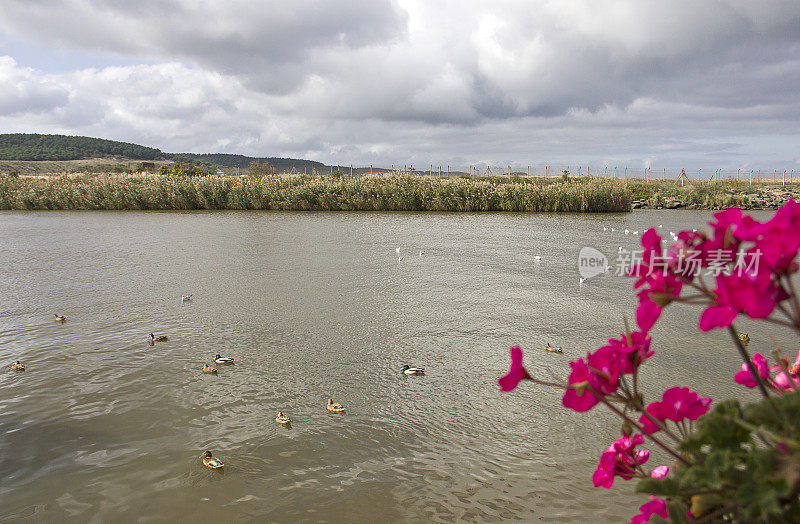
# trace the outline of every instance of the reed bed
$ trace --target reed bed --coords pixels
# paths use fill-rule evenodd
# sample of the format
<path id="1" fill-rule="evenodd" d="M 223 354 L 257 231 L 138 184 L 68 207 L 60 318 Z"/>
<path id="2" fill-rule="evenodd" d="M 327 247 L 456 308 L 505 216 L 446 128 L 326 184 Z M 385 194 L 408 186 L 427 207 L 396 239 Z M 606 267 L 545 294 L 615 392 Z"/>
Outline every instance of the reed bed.
<path id="1" fill-rule="evenodd" d="M 216 210 L 380 211 L 531 212 L 622 212 L 630 210 L 630 192 L 623 182 L 606 179 L 559 179 L 535 177 L 443 178 L 428 176 L 365 176 L 357 178 L 294 176 L 236 177 L 208 176 L 187 178 L 153 175 L 81 175 L 70 177 L 0 177 L 0 210 Z"/>

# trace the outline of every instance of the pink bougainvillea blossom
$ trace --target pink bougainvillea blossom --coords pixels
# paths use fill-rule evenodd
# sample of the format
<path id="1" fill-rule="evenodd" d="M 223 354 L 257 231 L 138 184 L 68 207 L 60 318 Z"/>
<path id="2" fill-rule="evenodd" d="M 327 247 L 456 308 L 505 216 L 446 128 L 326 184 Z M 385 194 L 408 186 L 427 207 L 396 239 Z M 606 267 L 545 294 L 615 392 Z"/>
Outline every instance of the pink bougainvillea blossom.
<path id="1" fill-rule="evenodd" d="M 757 382 L 751 373 L 749 365 L 746 362 L 742 364 L 742 368 L 734 377 L 734 381 L 739 384 L 749 388 L 754 388 L 757 386 Z M 768 359 L 759 353 L 755 353 L 751 360 L 759 376 L 762 380 L 766 380 L 769 376 Z"/>
<path id="2" fill-rule="evenodd" d="M 515 389 L 521 380 L 531 378 L 529 374 L 522 364 L 523 353 L 519 346 L 515 346 L 510 349 L 511 363 L 509 372 L 498 380 L 498 383 L 503 391 L 511 391 Z"/>
<path id="3" fill-rule="evenodd" d="M 653 495 L 650 496 L 650 501 L 639 507 L 640 513 L 631 519 L 630 524 L 642 524 L 650 521 L 653 515 L 657 515 L 664 519 L 668 519 L 669 515 L 667 507 L 667 503 L 665 499 L 658 498 Z"/>

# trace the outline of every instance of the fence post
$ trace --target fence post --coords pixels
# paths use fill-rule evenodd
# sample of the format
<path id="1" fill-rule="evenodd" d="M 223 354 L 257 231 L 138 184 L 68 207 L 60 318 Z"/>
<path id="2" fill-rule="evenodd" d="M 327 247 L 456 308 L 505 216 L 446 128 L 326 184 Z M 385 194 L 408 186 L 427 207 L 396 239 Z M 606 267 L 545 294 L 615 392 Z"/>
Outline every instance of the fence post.
<path id="1" fill-rule="evenodd" d="M 782 185 L 785 187 L 786 183 L 786 170 L 783 171 Z"/>

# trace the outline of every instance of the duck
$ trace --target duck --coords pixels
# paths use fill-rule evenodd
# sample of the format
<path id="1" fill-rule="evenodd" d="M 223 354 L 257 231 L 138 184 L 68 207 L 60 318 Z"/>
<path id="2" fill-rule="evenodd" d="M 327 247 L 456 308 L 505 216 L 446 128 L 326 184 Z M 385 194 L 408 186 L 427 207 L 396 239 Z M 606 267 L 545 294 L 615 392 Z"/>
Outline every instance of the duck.
<path id="1" fill-rule="evenodd" d="M 423 250 L 419 250 L 419 256 L 423 256 L 425 253 L 425 251 Z"/>
<path id="2" fill-rule="evenodd" d="M 152 333 L 150 333 L 150 337 L 152 341 L 157 342 L 159 342 L 168 341 L 168 337 L 164 335 L 158 336 L 156 336 Z"/>
<path id="3" fill-rule="evenodd" d="M 588 280 L 588 278 L 586 277 L 580 277 L 579 282 L 581 284 L 582 284 Z"/>
<path id="4" fill-rule="evenodd" d="M 222 461 L 212 456 L 212 451 L 205 451 L 200 457 L 202 460 L 203 465 L 211 469 L 223 469 L 224 465 Z"/>
<path id="5" fill-rule="evenodd" d="M 206 364 L 204 364 L 202 370 L 203 374 L 218 374 L 217 369 Z"/>
<path id="6" fill-rule="evenodd" d="M 331 413 L 337 414 L 341 414 L 345 412 L 345 408 L 340 404 L 332 402 L 334 401 L 329 397 L 326 404 L 326 409 Z"/>
<path id="7" fill-rule="evenodd" d="M 421 375 L 425 373 L 425 372 L 424 368 L 411 367 L 408 365 L 404 365 L 401 370 L 402 373 L 408 375 Z"/>
<path id="8" fill-rule="evenodd" d="M 533 258 L 535 259 L 533 260 L 537 260 L 537 261 L 542 259 L 541 255 L 535 255 Z"/>
<path id="9" fill-rule="evenodd" d="M 287 426 L 291 424 L 291 419 L 286 415 L 279 411 L 276 416 L 275 420 L 278 424 Z"/>
<path id="10" fill-rule="evenodd" d="M 230 357 L 223 357 L 222 358 L 220 354 L 217 354 L 214 358 L 214 362 L 218 364 L 225 365 L 230 365 L 234 364 L 234 358 Z"/>
<path id="11" fill-rule="evenodd" d="M 191 299 L 192 295 L 190 294 L 188 295 L 182 295 L 181 298 L 181 302 L 191 301 Z"/>
<path id="12" fill-rule="evenodd" d="M 59 315 L 54 313 L 54 320 L 58 322 L 64 322 L 66 321 L 66 317 L 62 315 Z"/>
<path id="13" fill-rule="evenodd" d="M 744 347 L 747 347 L 750 341 L 750 338 L 748 333 L 740 333 L 739 332 L 738 337 L 740 341 Z"/>
<path id="14" fill-rule="evenodd" d="M 545 346 L 546 351 L 558 353 L 562 353 L 563 351 L 561 347 L 551 346 L 548 341 Z"/>
<path id="15" fill-rule="evenodd" d="M 25 371 L 25 365 L 20 362 L 21 361 L 17 361 L 13 363 L 12 362 L 11 367 L 12 371 Z"/>

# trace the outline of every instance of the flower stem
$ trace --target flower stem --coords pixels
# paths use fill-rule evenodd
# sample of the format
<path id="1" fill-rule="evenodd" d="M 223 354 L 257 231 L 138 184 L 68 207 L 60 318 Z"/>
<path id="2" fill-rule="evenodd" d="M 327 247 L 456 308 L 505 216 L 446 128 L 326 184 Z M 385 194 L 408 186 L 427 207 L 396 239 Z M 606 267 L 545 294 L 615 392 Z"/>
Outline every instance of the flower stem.
<path id="1" fill-rule="evenodd" d="M 768 402 L 768 403 L 780 418 L 785 421 L 786 420 L 786 416 L 774 402 L 774 399 L 769 394 L 762 379 L 750 357 L 746 349 L 739 338 L 736 328 L 732 325 L 728 326 L 728 330 L 741 356 L 746 364 L 758 387 L 762 395 Z"/>

